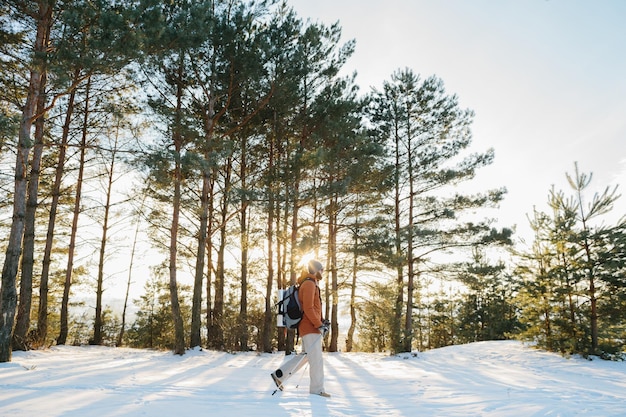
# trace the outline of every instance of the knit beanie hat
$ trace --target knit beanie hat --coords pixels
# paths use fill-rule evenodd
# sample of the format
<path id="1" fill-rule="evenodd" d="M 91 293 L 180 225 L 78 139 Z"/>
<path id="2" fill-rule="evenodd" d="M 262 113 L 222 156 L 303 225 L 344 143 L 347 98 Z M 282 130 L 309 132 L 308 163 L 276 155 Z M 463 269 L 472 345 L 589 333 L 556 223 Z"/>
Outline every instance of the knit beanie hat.
<path id="1" fill-rule="evenodd" d="M 322 278 L 323 265 L 319 261 L 315 260 L 311 260 L 305 264 L 302 269 L 300 277 L 297 280 L 298 284 L 302 284 L 305 280 L 311 276 L 313 276 L 320 281 Z"/>
<path id="2" fill-rule="evenodd" d="M 317 260 L 310 260 L 307 265 L 308 271 L 311 275 L 315 275 L 319 272 L 323 272 L 323 265 Z"/>

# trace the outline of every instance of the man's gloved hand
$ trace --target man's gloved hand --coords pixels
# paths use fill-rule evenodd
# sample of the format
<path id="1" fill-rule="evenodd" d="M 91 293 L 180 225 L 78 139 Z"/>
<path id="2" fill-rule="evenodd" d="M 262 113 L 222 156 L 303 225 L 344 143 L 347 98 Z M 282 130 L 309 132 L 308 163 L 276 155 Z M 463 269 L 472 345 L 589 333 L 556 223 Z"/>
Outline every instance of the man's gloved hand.
<path id="1" fill-rule="evenodd" d="M 318 329 L 320 332 L 323 338 L 326 336 L 329 331 L 330 325 L 330 321 L 326 319 L 323 322 L 322 327 L 321 325 Z"/>

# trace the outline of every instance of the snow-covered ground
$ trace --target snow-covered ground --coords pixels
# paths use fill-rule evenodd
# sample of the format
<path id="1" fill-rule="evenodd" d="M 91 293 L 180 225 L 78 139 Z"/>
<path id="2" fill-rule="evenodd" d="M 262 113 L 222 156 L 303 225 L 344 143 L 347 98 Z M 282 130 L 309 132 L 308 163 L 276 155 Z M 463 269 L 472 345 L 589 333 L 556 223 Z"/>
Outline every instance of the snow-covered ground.
<path id="1" fill-rule="evenodd" d="M 286 390 L 271 396 L 274 387 L 269 375 L 285 358 L 283 354 L 229 353 L 195 350 L 179 357 L 166 352 L 120 348 L 63 346 L 41 351 L 15 352 L 12 362 L 0 364 L 0 417 L 69 416 L 139 416 L 162 417 L 193 416 L 377 416 L 521 416 L 599 416 L 626 416 L 626 363 L 562 357 L 556 354 L 535 350 L 515 341 L 475 343 L 432 350 L 424 353 L 395 356 L 360 353 L 341 353 L 325 354 L 326 388 L 333 398 L 326 399 L 308 394 L 308 367 L 286 382 Z"/>

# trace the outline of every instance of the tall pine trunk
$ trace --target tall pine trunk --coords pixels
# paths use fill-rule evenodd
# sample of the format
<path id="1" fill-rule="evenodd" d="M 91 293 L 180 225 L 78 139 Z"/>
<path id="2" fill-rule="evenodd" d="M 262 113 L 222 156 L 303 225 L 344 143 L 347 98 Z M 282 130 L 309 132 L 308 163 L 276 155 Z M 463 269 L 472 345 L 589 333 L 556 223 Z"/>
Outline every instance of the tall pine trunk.
<path id="1" fill-rule="evenodd" d="M 76 93 L 74 88 L 68 96 L 67 107 L 64 124 L 62 130 L 61 142 L 59 146 L 58 161 L 55 170 L 55 178 L 52 190 L 52 198 L 50 203 L 48 224 L 43 259 L 39 293 L 39 303 L 37 323 L 37 336 L 39 344 L 45 344 L 48 331 L 48 309 L 49 273 L 51 262 L 52 247 L 54 242 L 54 233 L 56 222 L 57 209 L 61 193 L 62 180 L 64 172 L 67 147 L 71 122 L 73 116 Z M 73 75 L 73 80 L 77 80 L 80 76 L 80 70 L 76 69 Z"/>
<path id="2" fill-rule="evenodd" d="M 44 70 L 40 87 L 37 106 L 37 118 L 35 122 L 35 142 L 31 164 L 31 170 L 28 182 L 26 214 L 25 219 L 23 249 L 21 265 L 20 294 L 16 321 L 13 338 L 12 350 L 29 350 L 28 334 L 30 326 L 30 318 L 32 303 L 32 293 L 34 258 L 36 213 L 38 202 L 38 194 L 41 162 L 44 144 L 45 104 L 46 99 L 45 92 L 47 77 Z"/>
<path id="3" fill-rule="evenodd" d="M 143 216 L 143 212 L 147 195 L 144 194 L 140 208 L 137 214 L 137 217 L 132 247 L 131 249 L 128 270 L 128 276 L 126 286 L 125 295 L 121 319 L 120 330 L 117 337 L 116 346 L 122 346 L 125 332 L 126 317 L 130 288 L 132 281 L 132 275 L 139 233 L 141 225 L 141 217 Z"/>
<path id="4" fill-rule="evenodd" d="M 357 318 L 356 311 L 356 288 L 357 284 L 358 262 L 358 256 L 355 250 L 353 254 L 353 259 L 351 275 L 350 296 L 350 302 L 349 306 L 350 316 L 350 325 L 348 329 L 346 340 L 346 352 L 352 352 L 354 347 L 354 336 L 356 328 L 356 322 Z M 355 243 L 356 246 L 359 243 Z"/>
<path id="5" fill-rule="evenodd" d="M 272 332 L 273 310 L 272 295 L 274 276 L 274 222 L 276 206 L 275 201 L 275 191 L 274 182 L 275 176 L 274 153 L 275 136 L 273 134 L 270 140 L 270 147 L 268 157 L 268 168 L 269 178 L 266 189 L 267 190 L 268 208 L 267 227 L 266 231 L 267 243 L 267 276 L 265 296 L 265 306 L 262 337 L 262 348 L 263 352 L 272 353 Z"/>
<path id="6" fill-rule="evenodd" d="M 331 338 L 328 350 L 331 352 L 338 352 L 338 282 L 337 259 L 338 207 L 338 199 L 337 195 L 333 195 L 329 205 L 328 248 L 330 280 L 331 296 Z"/>
<path id="7" fill-rule="evenodd" d="M 210 172 L 207 166 L 202 169 L 203 176 L 202 181 L 202 187 L 200 199 L 201 203 L 200 212 L 200 220 L 198 234 L 198 244 L 196 258 L 192 301 L 190 345 L 191 348 L 201 346 L 201 323 L 202 295 L 203 283 L 205 271 L 208 225 L 208 212 L 210 181 Z M 205 156 L 205 165 L 209 162 Z"/>
<path id="8" fill-rule="evenodd" d="M 228 208 L 230 204 L 230 200 L 232 168 L 232 155 L 228 159 L 223 172 L 224 180 L 223 184 L 219 231 L 220 241 L 217 251 L 215 285 L 215 295 L 213 315 L 212 332 L 214 338 L 212 342 L 214 348 L 221 350 L 224 348 L 224 307 L 225 301 L 224 297 L 225 287 L 225 260 L 227 241 Z"/>
<path id="9" fill-rule="evenodd" d="M 248 318 L 248 303 L 247 299 L 248 285 L 248 249 L 249 243 L 247 217 L 247 208 L 242 206 L 241 219 L 241 231 L 240 242 L 242 247 L 241 250 L 241 271 L 240 308 L 238 320 L 239 328 L 239 343 L 241 351 L 248 351 L 248 328 L 247 324 Z"/>
<path id="10" fill-rule="evenodd" d="M 358 254 L 359 244 L 359 235 L 360 231 L 359 224 L 359 217 L 357 213 L 353 234 L 353 249 L 352 251 L 353 255 L 351 275 L 350 296 L 350 302 L 349 306 L 350 316 L 350 325 L 347 333 L 346 342 L 346 352 L 352 352 L 354 345 L 354 336 L 356 329 L 356 322 L 357 318 L 356 313 L 356 296 L 357 276 L 359 268 L 359 258 Z M 358 211 L 358 203 L 356 208 Z"/>
<path id="11" fill-rule="evenodd" d="M 240 226 L 241 266 L 240 308 L 238 321 L 239 327 L 239 345 L 241 351 L 248 351 L 248 330 L 247 326 L 248 316 L 248 304 L 247 300 L 248 284 L 248 248 L 249 244 L 248 227 L 248 207 L 249 203 L 246 186 L 247 164 L 247 139 L 245 133 L 243 133 L 241 141 L 240 173 L 241 189 Z"/>
<path id="12" fill-rule="evenodd" d="M 208 102 L 208 106 L 205 112 L 203 112 L 204 144 L 204 159 L 202 169 L 202 185 L 200 197 L 200 218 L 193 291 L 192 301 L 191 324 L 190 347 L 201 346 L 201 332 L 202 288 L 206 265 L 206 255 L 208 243 L 208 239 L 210 239 L 209 228 L 209 211 L 212 195 L 211 160 L 212 146 L 215 122 L 214 118 L 215 114 L 215 105 L 216 99 L 210 88 L 207 95 Z M 207 316 L 210 317 L 210 280 L 207 284 Z"/>
<path id="13" fill-rule="evenodd" d="M 209 202 L 211 187 L 211 175 L 209 165 L 210 151 L 209 153 L 212 131 L 212 123 L 210 117 L 207 117 L 206 126 L 205 143 L 206 148 L 204 158 L 204 164 L 202 170 L 202 187 L 200 197 L 200 218 L 198 234 L 198 244 L 196 258 L 192 301 L 190 345 L 191 348 L 201 346 L 201 319 L 203 282 L 205 273 L 205 267 L 209 224 Z M 210 298 L 206 301 L 210 304 Z"/>
<path id="14" fill-rule="evenodd" d="M 12 354 L 11 343 L 16 310 L 17 300 L 16 278 L 21 254 L 27 198 L 27 170 L 30 150 L 32 146 L 31 135 L 31 130 L 42 79 L 43 63 L 33 62 L 30 73 L 29 86 L 25 104 L 22 111 L 16 155 L 14 195 L 13 196 L 13 211 L 12 222 L 7 244 L 6 254 L 2 272 L 2 283 L 0 293 L 0 362 L 7 362 L 11 360 Z M 35 55 L 45 55 L 47 48 L 46 41 L 49 37 L 54 1 L 39 1 L 36 14 L 37 32 L 33 50 Z"/>
<path id="15" fill-rule="evenodd" d="M 290 260 L 289 264 L 290 270 L 290 277 L 289 281 L 290 285 L 296 284 L 296 267 L 297 263 L 296 256 L 297 240 L 299 225 L 298 227 L 299 204 L 299 189 L 300 185 L 299 176 L 299 167 L 296 166 L 296 179 L 294 180 L 293 197 L 293 204 L 291 216 L 290 251 Z M 286 354 L 289 355 L 295 351 L 295 331 L 291 330 L 287 330 L 287 334 L 285 350 Z"/>
<path id="16" fill-rule="evenodd" d="M 265 306 L 262 339 L 262 351 L 268 353 L 272 353 L 272 345 L 271 341 L 273 316 L 274 309 L 273 308 L 272 295 L 274 276 L 274 239 L 274 213 L 275 207 L 274 198 L 271 190 L 269 193 L 267 227 L 266 233 L 267 239 L 267 277 L 265 293 Z"/>
<path id="17" fill-rule="evenodd" d="M 169 278 L 169 287 L 171 306 L 171 310 L 175 333 L 174 338 L 174 354 L 183 355 L 185 351 L 183 324 L 178 294 L 177 275 L 177 240 L 179 224 L 181 193 L 181 176 L 180 147 L 177 147 L 175 159 L 174 186 L 174 195 L 172 203 L 173 209 L 170 235 Z"/>
<path id="18" fill-rule="evenodd" d="M 211 180 L 209 184 L 208 227 L 207 233 L 208 235 L 206 251 L 207 263 L 207 284 L 206 288 L 207 310 L 206 316 L 207 334 L 207 346 L 213 346 L 213 342 L 216 338 L 215 334 L 214 294 L 213 296 L 214 290 L 212 283 L 214 274 L 213 261 L 213 246 L 212 237 L 215 232 L 214 226 L 212 221 L 215 211 L 215 179 L 217 176 L 217 168 L 213 168 L 212 173 Z"/>
<path id="19" fill-rule="evenodd" d="M 300 193 L 302 170 L 302 157 L 304 150 L 304 144 L 306 133 L 303 129 L 294 158 L 293 169 L 293 176 L 291 194 L 292 200 L 291 225 L 291 229 L 289 241 L 290 251 L 289 262 L 290 274 L 289 283 L 292 285 L 296 284 L 297 274 L 300 271 L 296 271 L 298 262 L 297 255 L 298 242 L 297 241 L 299 229 L 299 211 L 301 203 L 300 198 Z M 285 348 L 286 355 L 292 354 L 295 350 L 295 331 L 289 329 L 287 332 Z M 306 104 L 303 111 L 306 113 Z M 284 220 L 287 221 L 287 216 Z"/>
<path id="20" fill-rule="evenodd" d="M 406 353 L 412 351 L 413 327 L 413 308 L 414 282 L 415 274 L 414 270 L 415 266 L 414 253 L 414 209 L 415 204 L 414 169 L 414 160 L 412 156 L 412 127 L 410 121 L 410 117 L 407 116 L 407 124 L 406 128 L 408 136 L 406 140 L 407 144 L 407 164 L 409 187 L 409 194 L 408 198 L 409 202 L 407 240 L 407 297 L 405 323 L 404 332 L 403 349 Z M 411 114 L 410 109 L 407 107 L 407 115 Z"/>
<path id="21" fill-rule="evenodd" d="M 397 292 L 394 310 L 393 324 L 391 338 L 393 353 L 399 353 L 402 348 L 402 337 L 401 324 L 403 301 L 404 300 L 403 293 L 404 289 L 402 253 L 401 206 L 400 175 L 401 168 L 400 153 L 400 135 L 396 128 L 395 135 L 395 146 L 394 150 L 395 154 L 394 181 L 394 197 L 395 201 L 394 212 L 395 253 L 396 261 L 396 292 Z"/>
<path id="22" fill-rule="evenodd" d="M 284 211 L 281 216 L 281 210 L 277 210 L 276 226 L 277 236 L 276 247 L 278 268 L 277 275 L 277 290 L 286 289 L 288 284 L 287 277 L 287 239 L 289 204 L 289 198 L 286 192 L 285 194 Z M 284 350 L 288 355 L 290 352 L 287 348 L 288 330 L 283 327 L 278 329 L 278 350 Z"/>
<path id="23" fill-rule="evenodd" d="M 181 196 L 181 167 L 180 154 L 181 150 L 180 146 L 176 146 L 174 181 L 174 195 L 172 203 L 173 209 L 170 235 L 169 278 L 169 287 L 172 318 L 175 332 L 174 339 L 174 354 L 181 355 L 185 354 L 184 330 L 178 294 L 177 275 L 177 242 L 179 223 Z"/>
<path id="24" fill-rule="evenodd" d="M 182 126 L 182 101 L 183 89 L 181 84 L 183 77 L 183 66 L 181 61 L 178 70 L 176 88 L 177 88 L 175 118 L 173 131 L 174 153 L 175 166 L 174 167 L 174 194 L 172 204 L 172 218 L 170 234 L 169 257 L 169 287 L 172 317 L 174 328 L 174 354 L 181 355 L 185 354 L 184 328 L 178 293 L 177 274 L 177 253 L 178 235 L 181 199 L 181 190 L 183 178 L 182 169 L 182 151 L 183 147 Z"/>
<path id="25" fill-rule="evenodd" d="M 80 210 L 86 154 L 88 129 L 91 78 L 90 76 L 87 80 L 85 96 L 85 103 L 80 150 L 79 170 L 76 185 L 76 190 L 73 215 L 68 252 L 68 256 L 61 309 L 60 320 L 60 332 L 56 343 L 63 346 L 67 340 L 69 329 L 69 299 L 72 282 L 73 268 L 73 264 L 75 252 L 76 240 Z"/>
<path id="26" fill-rule="evenodd" d="M 101 241 L 99 253 L 98 274 L 97 280 L 96 299 L 95 317 L 94 324 L 94 333 L 92 343 L 96 345 L 101 345 L 103 341 L 102 328 L 103 328 L 102 305 L 104 278 L 104 269 L 108 231 L 109 227 L 109 220 L 111 205 L 111 200 L 114 178 L 114 173 L 116 158 L 118 143 L 118 132 L 116 132 L 111 154 L 111 157 L 107 180 L 106 200 L 104 208 L 104 215 L 102 229 Z"/>

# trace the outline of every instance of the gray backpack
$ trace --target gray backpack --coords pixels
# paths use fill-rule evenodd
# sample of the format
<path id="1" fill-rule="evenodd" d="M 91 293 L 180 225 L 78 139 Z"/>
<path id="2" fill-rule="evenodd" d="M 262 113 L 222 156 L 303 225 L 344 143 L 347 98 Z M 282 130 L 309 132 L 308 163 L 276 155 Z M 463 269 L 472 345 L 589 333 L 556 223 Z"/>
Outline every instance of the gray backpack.
<path id="1" fill-rule="evenodd" d="M 297 329 L 300 322 L 303 316 L 303 313 L 298 294 L 299 290 L 299 285 L 293 285 L 282 291 L 280 299 L 277 304 L 279 318 L 278 323 L 279 327 L 284 327 L 291 329 Z M 282 326 L 281 325 L 281 315 L 282 317 Z M 312 279 L 308 278 L 306 279 L 310 280 Z"/>

